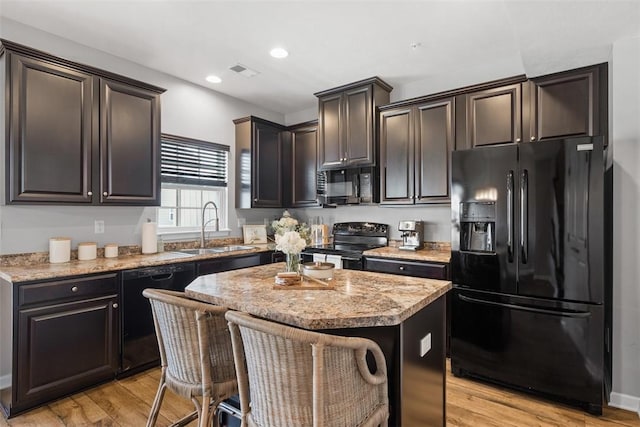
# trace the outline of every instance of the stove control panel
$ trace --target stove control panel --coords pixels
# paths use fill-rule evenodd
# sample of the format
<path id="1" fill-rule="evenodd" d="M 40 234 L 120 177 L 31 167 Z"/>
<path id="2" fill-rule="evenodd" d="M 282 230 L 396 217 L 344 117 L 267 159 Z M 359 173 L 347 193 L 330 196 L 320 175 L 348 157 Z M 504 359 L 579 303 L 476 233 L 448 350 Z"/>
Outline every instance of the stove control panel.
<path id="1" fill-rule="evenodd" d="M 352 235 L 378 237 L 388 237 L 389 230 L 389 226 L 386 224 L 367 222 L 347 222 L 343 223 L 335 223 L 333 226 L 333 235 Z"/>

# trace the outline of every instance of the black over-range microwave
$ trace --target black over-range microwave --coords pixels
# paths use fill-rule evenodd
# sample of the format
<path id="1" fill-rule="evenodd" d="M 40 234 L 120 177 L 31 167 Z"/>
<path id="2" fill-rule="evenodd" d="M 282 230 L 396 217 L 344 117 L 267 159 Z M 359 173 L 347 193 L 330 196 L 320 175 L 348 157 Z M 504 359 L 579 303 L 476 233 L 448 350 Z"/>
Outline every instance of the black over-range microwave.
<path id="1" fill-rule="evenodd" d="M 379 203 L 378 182 L 378 169 L 375 167 L 363 167 L 361 168 L 355 168 L 321 171 L 317 172 L 317 199 L 319 203 L 330 205 L 361 204 L 374 203 Z"/>

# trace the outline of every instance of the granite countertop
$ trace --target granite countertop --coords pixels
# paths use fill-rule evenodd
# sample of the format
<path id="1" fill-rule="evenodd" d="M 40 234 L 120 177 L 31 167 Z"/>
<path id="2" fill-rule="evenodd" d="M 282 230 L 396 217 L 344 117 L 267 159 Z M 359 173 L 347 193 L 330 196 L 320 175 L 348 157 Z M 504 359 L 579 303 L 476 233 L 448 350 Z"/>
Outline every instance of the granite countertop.
<path id="1" fill-rule="evenodd" d="M 262 244 L 254 244 L 252 249 L 241 250 L 219 253 L 211 253 L 196 255 L 191 255 L 175 251 L 169 251 L 145 255 L 140 254 L 132 255 L 121 255 L 116 258 L 99 258 L 84 261 L 74 260 L 64 263 L 55 264 L 43 263 L 24 265 L 6 266 L 0 267 L 0 278 L 12 283 L 56 278 L 61 277 L 81 275 L 139 268 L 185 262 L 197 261 L 246 254 L 264 252 L 272 249 L 272 245 Z"/>
<path id="2" fill-rule="evenodd" d="M 302 328 L 316 330 L 376 326 L 390 326 L 399 324 L 446 293 L 451 287 L 451 282 L 447 281 L 343 269 L 335 270 L 332 282 L 336 289 L 305 290 L 301 289 L 274 289 L 275 274 L 284 270 L 283 262 L 197 277 L 186 289 L 186 294 L 192 298 L 246 312 L 264 318 Z"/>
<path id="3" fill-rule="evenodd" d="M 426 248 L 415 251 L 401 250 L 396 247 L 388 246 L 379 248 L 368 250 L 363 253 L 366 257 L 377 257 L 405 260 L 448 263 L 450 262 L 451 252 L 449 248 Z"/>

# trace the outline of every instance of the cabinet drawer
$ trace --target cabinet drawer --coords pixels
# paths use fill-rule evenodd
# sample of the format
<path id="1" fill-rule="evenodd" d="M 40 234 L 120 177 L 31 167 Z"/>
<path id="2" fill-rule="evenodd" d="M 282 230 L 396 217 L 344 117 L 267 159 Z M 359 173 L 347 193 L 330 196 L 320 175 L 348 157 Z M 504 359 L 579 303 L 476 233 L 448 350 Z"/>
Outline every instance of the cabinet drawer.
<path id="1" fill-rule="evenodd" d="M 256 266 L 268 263 L 268 261 L 263 261 L 261 254 L 252 254 L 247 256 L 229 257 L 224 257 L 198 263 L 198 276 L 244 268 Z"/>
<path id="2" fill-rule="evenodd" d="M 447 278 L 447 265 L 445 264 L 418 262 L 389 260 L 387 259 L 366 258 L 366 265 L 365 270 L 372 271 L 410 276 L 443 280 Z"/>
<path id="3" fill-rule="evenodd" d="M 19 306 L 32 304 L 47 303 L 58 300 L 69 299 L 76 299 L 100 295 L 117 293 L 117 286 L 116 273 L 86 277 L 81 277 L 23 285 L 19 287 Z"/>

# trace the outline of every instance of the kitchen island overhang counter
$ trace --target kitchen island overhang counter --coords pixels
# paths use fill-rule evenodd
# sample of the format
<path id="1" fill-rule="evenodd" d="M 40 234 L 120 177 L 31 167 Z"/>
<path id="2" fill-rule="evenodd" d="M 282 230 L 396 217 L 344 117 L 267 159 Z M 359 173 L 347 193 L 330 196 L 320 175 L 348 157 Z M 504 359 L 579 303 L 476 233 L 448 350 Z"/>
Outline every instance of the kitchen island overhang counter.
<path id="1" fill-rule="evenodd" d="M 371 339 L 379 344 L 385 356 L 389 378 L 390 426 L 404 426 L 445 425 L 445 295 L 451 288 L 451 282 L 352 270 L 336 270 L 332 282 L 334 289 L 321 290 L 282 289 L 274 288 L 276 274 L 284 270 L 284 264 L 280 263 L 202 276 L 194 280 L 185 290 L 188 297 L 249 313 L 255 316 L 297 327 L 345 336 L 359 336 Z"/>
<path id="2" fill-rule="evenodd" d="M 442 296 L 452 288 L 451 282 L 446 281 L 351 270 L 336 269 L 332 281 L 333 289 L 321 289 L 313 290 L 276 288 L 274 279 L 277 273 L 284 270 L 284 265 L 280 263 L 200 276 L 187 286 L 186 292 L 189 297 L 290 325 L 311 330 L 333 329 L 398 325 Z"/>

